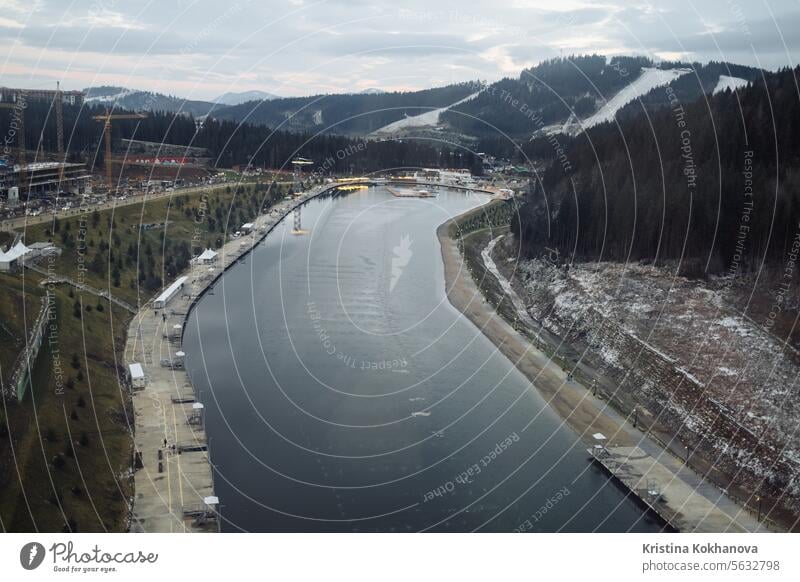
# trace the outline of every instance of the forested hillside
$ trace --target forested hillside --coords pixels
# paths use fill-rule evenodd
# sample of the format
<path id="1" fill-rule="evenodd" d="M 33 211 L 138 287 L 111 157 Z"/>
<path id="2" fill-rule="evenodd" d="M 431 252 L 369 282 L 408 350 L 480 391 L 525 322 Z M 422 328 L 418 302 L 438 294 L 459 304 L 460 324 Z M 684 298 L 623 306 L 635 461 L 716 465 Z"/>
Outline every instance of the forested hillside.
<path id="1" fill-rule="evenodd" d="M 410 141 L 366 141 L 352 137 L 323 133 L 274 131 L 267 127 L 229 121 L 206 120 L 198 130 L 194 117 L 177 113 L 153 112 L 145 120 L 122 120 L 113 122 L 113 143 L 117 151 L 121 137 L 180 145 L 191 145 L 208 149 L 212 156 L 214 166 L 221 167 L 250 163 L 271 168 L 288 168 L 293 157 L 304 156 L 320 164 L 326 162 L 326 172 L 365 172 L 404 166 L 437 166 L 441 160 L 458 160 L 459 165 L 480 172 L 480 164 L 476 156 L 469 152 L 431 143 Z M 105 106 L 88 106 L 81 107 L 64 106 L 65 143 L 70 159 L 99 163 L 102 159 L 102 124 L 91 117 L 105 111 Z M 30 150 L 41 140 L 45 151 L 56 151 L 55 115 L 48 103 L 30 101 L 26 111 L 26 144 Z M 0 131 L 6 132 L 13 112 L 9 109 L 0 109 Z"/>
<path id="2" fill-rule="evenodd" d="M 757 68 L 724 62 L 710 62 L 706 64 L 696 63 L 689 64 L 674 63 L 670 65 L 676 67 L 682 66 L 691 68 L 691 72 L 675 80 L 670 84 L 679 100 L 684 103 L 693 101 L 713 92 L 717 85 L 721 76 L 727 76 L 739 78 L 751 82 L 758 80 L 763 72 Z M 618 115 L 619 119 L 634 117 L 642 113 L 643 107 L 650 111 L 669 105 L 667 93 L 660 89 L 656 89 L 643 96 L 639 100 L 626 106 Z"/>
<path id="3" fill-rule="evenodd" d="M 344 134 L 366 134 L 407 116 L 414 116 L 434 108 L 445 107 L 475 92 L 479 87 L 474 83 L 463 83 L 413 92 L 404 92 L 357 94 L 332 94 L 251 102 L 215 110 L 211 115 L 217 119 L 240 121 L 244 120 L 252 124 L 269 126 L 289 130 L 303 130 Z"/>
<path id="4" fill-rule="evenodd" d="M 640 75 L 643 67 L 654 66 L 646 57 L 615 57 L 607 61 L 605 56 L 591 55 L 550 59 L 522 72 L 518 78 L 506 78 L 492 85 L 478 97 L 462 104 L 443 114 L 442 119 L 452 127 L 464 133 L 478 136 L 495 134 L 497 129 L 511 135 L 530 134 L 539 129 L 542 125 L 565 120 L 573 111 L 580 116 L 589 115 L 595 111 L 601 97 L 609 98 Z"/>
<path id="5" fill-rule="evenodd" d="M 197 116 L 202 116 L 221 106 L 215 103 L 201 100 L 190 100 L 175 96 L 153 92 L 134 90 L 113 86 L 100 86 L 88 88 L 84 90 L 87 102 L 93 105 L 101 105 L 131 110 L 142 111 L 180 112 Z"/>
<path id="6" fill-rule="evenodd" d="M 620 56 L 609 59 L 603 56 L 591 55 L 551 59 L 522 72 L 518 78 L 506 78 L 491 85 L 476 98 L 452 108 L 442 114 L 441 121 L 457 132 L 478 137 L 482 142 L 480 149 L 512 156 L 512 147 L 496 137 L 502 133 L 516 139 L 525 139 L 555 123 L 562 123 L 573 117 L 585 119 L 597 111 L 618 93 L 638 80 L 646 70 L 660 69 L 666 71 L 681 69 L 688 72 L 669 82 L 678 97 L 685 102 L 692 101 L 714 91 L 721 75 L 752 81 L 760 77 L 760 70 L 752 67 L 716 62 L 705 64 L 697 63 L 663 62 L 656 64 L 644 57 L 630 57 Z M 645 110 L 652 112 L 665 105 L 664 92 L 654 88 L 618 112 L 618 118 L 639 116 Z"/>
<path id="7" fill-rule="evenodd" d="M 758 270 L 762 260 L 782 265 L 793 246 L 800 221 L 800 104 L 797 81 L 798 69 L 769 73 L 749 87 L 686 103 L 679 99 L 676 90 L 661 88 L 669 105 L 650 117 L 649 123 L 642 116 L 616 124 L 604 124 L 570 140 L 565 138 L 560 145 L 565 150 L 560 160 L 551 164 L 534 187 L 513 226 L 527 255 L 540 254 L 545 246 L 558 249 L 562 256 L 596 260 L 682 260 L 686 273 Z M 529 153 L 554 156 L 548 139 L 541 139 L 529 146 Z"/>

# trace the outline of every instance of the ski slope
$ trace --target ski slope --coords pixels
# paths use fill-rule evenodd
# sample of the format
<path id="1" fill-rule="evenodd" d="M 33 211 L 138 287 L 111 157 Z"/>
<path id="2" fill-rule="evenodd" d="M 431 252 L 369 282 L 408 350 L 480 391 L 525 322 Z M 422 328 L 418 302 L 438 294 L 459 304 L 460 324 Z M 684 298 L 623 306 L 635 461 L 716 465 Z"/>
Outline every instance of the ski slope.
<path id="1" fill-rule="evenodd" d="M 742 87 L 747 86 L 749 82 L 746 79 L 724 75 L 720 75 L 718 82 L 712 93 L 715 94 L 722 92 L 728 89 L 732 91 Z"/>
<path id="2" fill-rule="evenodd" d="M 108 94 L 92 96 L 84 98 L 84 102 L 92 103 L 93 102 L 103 103 L 108 102 L 108 103 L 117 101 L 123 98 L 138 92 L 133 90 L 127 89 L 123 89 L 122 91 L 115 94 Z"/>
<path id="3" fill-rule="evenodd" d="M 374 134 L 390 134 L 414 127 L 433 127 L 438 125 L 441 113 L 453 107 L 475 98 L 482 91 L 478 91 L 448 106 L 431 110 L 419 115 L 407 117 L 387 125 L 375 131 Z"/>
<path id="4" fill-rule="evenodd" d="M 575 136 L 585 130 L 602 123 L 613 121 L 620 109 L 633 101 L 642 97 L 657 87 L 668 85 L 691 70 L 683 68 L 669 69 L 661 69 L 650 67 L 645 67 L 637 78 L 614 95 L 610 100 L 606 101 L 600 109 L 592 115 L 582 120 L 578 120 L 573 114 L 566 122 L 547 126 L 536 132 L 532 139 L 542 135 L 551 135 L 560 133 Z"/>
<path id="5" fill-rule="evenodd" d="M 643 96 L 658 87 L 667 85 L 685 74 L 689 73 L 692 69 L 671 69 L 643 68 L 640 76 L 617 93 L 609 100 L 594 114 L 582 121 L 580 125 L 583 130 L 588 129 L 596 125 L 614 120 L 618 111 L 627 104 Z"/>

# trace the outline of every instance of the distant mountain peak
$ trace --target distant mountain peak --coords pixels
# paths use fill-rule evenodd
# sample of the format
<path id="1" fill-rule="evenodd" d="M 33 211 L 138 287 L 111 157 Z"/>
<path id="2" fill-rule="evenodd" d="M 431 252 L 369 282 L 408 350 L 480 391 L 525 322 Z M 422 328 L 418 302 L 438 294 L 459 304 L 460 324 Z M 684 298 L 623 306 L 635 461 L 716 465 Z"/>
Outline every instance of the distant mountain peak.
<path id="1" fill-rule="evenodd" d="M 370 87 L 359 92 L 358 94 L 367 95 L 378 95 L 386 93 L 387 92 L 383 90 L 378 88 Z"/>
<path id="2" fill-rule="evenodd" d="M 85 103 L 93 105 L 115 106 L 122 109 L 138 111 L 152 111 L 177 112 L 199 116 L 203 116 L 207 114 L 215 107 L 214 103 L 198 100 L 185 99 L 180 97 L 144 90 L 113 86 L 99 86 L 85 88 Z"/>

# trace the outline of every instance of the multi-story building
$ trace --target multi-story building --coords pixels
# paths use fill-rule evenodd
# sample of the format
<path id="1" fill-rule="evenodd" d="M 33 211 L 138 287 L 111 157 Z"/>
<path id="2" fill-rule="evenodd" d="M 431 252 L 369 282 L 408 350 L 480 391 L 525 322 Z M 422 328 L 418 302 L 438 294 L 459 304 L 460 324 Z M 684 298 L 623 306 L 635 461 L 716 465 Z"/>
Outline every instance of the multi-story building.
<path id="1" fill-rule="evenodd" d="M 27 164 L 21 168 L 19 165 L 9 166 L 0 166 L 0 194 L 13 204 L 16 192 L 30 192 L 30 198 L 44 198 L 59 195 L 83 195 L 91 192 L 91 176 L 87 173 L 85 163 L 36 162 Z"/>

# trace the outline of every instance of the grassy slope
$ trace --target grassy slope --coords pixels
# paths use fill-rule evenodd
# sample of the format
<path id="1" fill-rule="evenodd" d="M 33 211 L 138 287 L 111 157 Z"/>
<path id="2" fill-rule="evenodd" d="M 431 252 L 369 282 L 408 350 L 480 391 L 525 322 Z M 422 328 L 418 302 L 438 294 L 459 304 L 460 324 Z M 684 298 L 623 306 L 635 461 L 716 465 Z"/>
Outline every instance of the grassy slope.
<path id="1" fill-rule="evenodd" d="M 125 399 L 119 389 L 114 363 L 114 347 L 122 348 L 127 313 L 115 308 L 112 312 L 106 301 L 98 310 L 99 301 L 93 296 L 85 296 L 80 319 L 73 314 L 73 302 L 80 297 L 70 297 L 69 286 L 53 287 L 57 317 L 49 330 L 59 340 L 52 350 L 46 341 L 40 352 L 33 373 L 32 388 L 21 403 L 6 402 L 4 408 L 10 430 L 0 444 L 4 461 L 11 460 L 1 477 L 0 510 L 4 527 L 12 531 L 61 531 L 69 523 L 73 529 L 84 531 L 123 530 L 126 513 L 124 500 L 129 491 L 127 481 L 118 477 L 125 471 L 130 455 L 130 439 L 124 407 Z M 57 360 L 62 371 L 62 381 L 56 377 Z M 72 365 L 73 353 L 78 357 L 77 368 Z M 26 282 L 34 278 L 26 273 Z"/>
<path id="2" fill-rule="evenodd" d="M 4 384 L 9 381 L 14 363 L 20 351 L 25 344 L 26 331 L 33 323 L 40 308 L 43 290 L 30 280 L 7 274 L 0 274 L 0 296 L 4 298 L 0 303 L 0 373 Z"/>
<path id="3" fill-rule="evenodd" d="M 80 276 L 79 265 L 86 265 L 84 281 L 95 288 L 104 289 L 134 305 L 147 300 L 167 282 L 188 265 L 188 260 L 200 247 L 221 247 L 227 224 L 230 233 L 255 216 L 266 192 L 257 192 L 254 185 L 245 185 L 238 188 L 234 186 L 221 186 L 208 193 L 184 194 L 96 213 L 89 213 L 29 227 L 25 233 L 26 243 L 51 240 L 64 249 L 55 266 L 56 272 L 76 279 Z M 82 224 L 85 231 L 85 243 L 80 242 Z M 141 225 L 159 225 L 149 229 Z M 116 281 L 115 270 L 120 273 Z"/>

